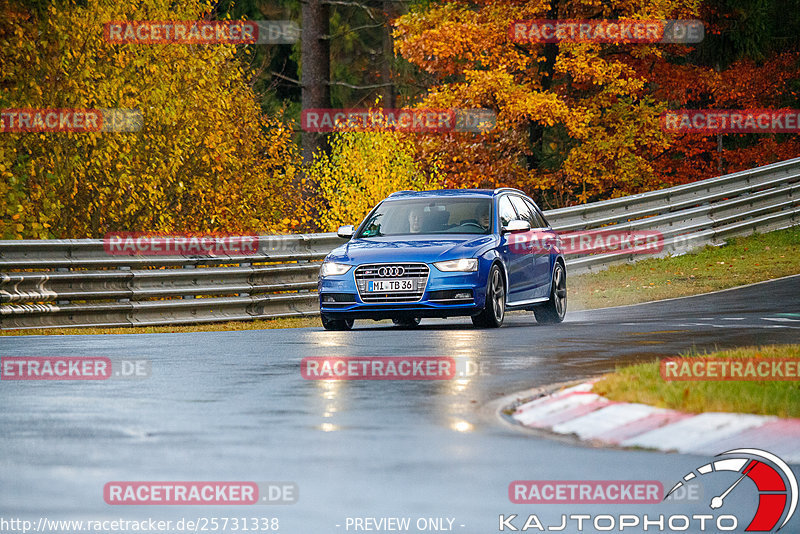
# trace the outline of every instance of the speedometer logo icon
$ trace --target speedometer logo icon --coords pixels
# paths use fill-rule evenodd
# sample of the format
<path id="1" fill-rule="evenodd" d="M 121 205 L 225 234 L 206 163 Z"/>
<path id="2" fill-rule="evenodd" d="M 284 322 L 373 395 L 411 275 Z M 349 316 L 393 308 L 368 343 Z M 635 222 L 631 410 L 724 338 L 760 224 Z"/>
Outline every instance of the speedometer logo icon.
<path id="1" fill-rule="evenodd" d="M 666 495 L 665 499 L 689 481 L 721 472 L 740 473 L 736 480 L 718 495 L 712 497 L 708 506 L 715 510 L 723 507 L 728 496 L 737 489 L 745 478 L 750 479 L 756 486 L 758 493 L 758 505 L 755 515 L 746 529 L 747 532 L 760 532 L 779 531 L 793 516 L 798 504 L 798 483 L 791 469 L 782 459 L 769 452 L 758 449 L 744 448 L 727 451 L 716 456 L 723 458 L 699 467 L 684 476 Z"/>

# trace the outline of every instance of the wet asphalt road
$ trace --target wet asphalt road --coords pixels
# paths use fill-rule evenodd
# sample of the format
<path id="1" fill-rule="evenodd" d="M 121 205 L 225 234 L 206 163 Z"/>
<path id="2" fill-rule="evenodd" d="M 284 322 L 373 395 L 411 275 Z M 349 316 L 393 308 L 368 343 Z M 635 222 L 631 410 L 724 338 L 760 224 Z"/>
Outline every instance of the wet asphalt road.
<path id="1" fill-rule="evenodd" d="M 149 335 L 0 337 L 0 356 L 102 356 L 150 359 L 153 373 L 148 379 L 92 382 L 0 382 L 0 517 L 94 519 L 130 518 L 277 517 L 284 533 L 346 533 L 346 517 L 404 517 L 416 518 L 454 518 L 452 531 L 471 534 L 498 532 L 498 514 L 519 514 L 518 529 L 530 512 L 558 527 L 562 513 L 709 513 L 707 502 L 649 505 L 511 505 L 507 485 L 516 479 L 557 480 L 660 480 L 667 486 L 709 458 L 643 451 L 600 450 L 538 437 L 506 426 L 493 413 L 488 404 L 519 390 L 596 375 L 622 364 L 687 351 L 759 344 L 800 342 L 800 275 L 751 287 L 690 298 L 611 309 L 570 313 L 565 323 L 555 326 L 537 325 L 532 315 L 510 315 L 501 330 L 474 330 L 468 319 L 426 320 L 418 331 L 400 330 L 363 321 L 351 332 L 325 332 L 321 328 Z M 102 500 L 105 482 L 138 480 L 295 481 L 301 496 L 295 505 L 231 507 L 169 506 L 109 506 Z M 325 382 L 302 380 L 299 361 L 306 356 L 401 356 L 451 356 L 470 361 L 477 374 L 460 380 Z M 743 516 L 753 513 L 753 488 L 743 488 L 725 503 Z M 800 519 L 796 516 L 782 532 L 800 532 Z"/>

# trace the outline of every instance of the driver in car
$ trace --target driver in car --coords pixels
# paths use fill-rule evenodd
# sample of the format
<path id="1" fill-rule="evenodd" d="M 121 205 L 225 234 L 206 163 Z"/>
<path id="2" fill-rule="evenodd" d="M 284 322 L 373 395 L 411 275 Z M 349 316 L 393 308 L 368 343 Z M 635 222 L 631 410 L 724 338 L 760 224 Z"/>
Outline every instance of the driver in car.
<path id="1" fill-rule="evenodd" d="M 476 216 L 478 222 L 485 230 L 489 231 L 491 226 L 491 217 L 490 208 L 488 205 L 482 204 L 478 209 Z"/>
<path id="2" fill-rule="evenodd" d="M 420 233 L 422 229 L 422 221 L 423 213 L 420 208 L 415 208 L 410 211 L 408 216 L 409 224 L 409 229 L 410 233 L 415 234 Z"/>

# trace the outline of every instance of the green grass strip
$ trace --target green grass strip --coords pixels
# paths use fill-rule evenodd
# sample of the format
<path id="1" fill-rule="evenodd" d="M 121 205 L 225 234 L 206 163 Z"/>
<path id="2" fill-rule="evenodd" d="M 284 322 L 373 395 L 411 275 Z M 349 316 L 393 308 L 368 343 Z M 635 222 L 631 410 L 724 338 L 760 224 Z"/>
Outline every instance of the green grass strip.
<path id="1" fill-rule="evenodd" d="M 632 365 L 617 369 L 614 373 L 605 376 L 594 387 L 595 392 L 615 401 L 639 403 L 691 413 L 724 412 L 772 415 L 783 417 L 800 417 L 800 381 L 666 381 L 660 374 L 660 361 Z M 704 354 L 693 352 L 681 355 L 688 358 L 800 358 L 800 345 L 772 345 L 756 347 L 747 347 Z"/>

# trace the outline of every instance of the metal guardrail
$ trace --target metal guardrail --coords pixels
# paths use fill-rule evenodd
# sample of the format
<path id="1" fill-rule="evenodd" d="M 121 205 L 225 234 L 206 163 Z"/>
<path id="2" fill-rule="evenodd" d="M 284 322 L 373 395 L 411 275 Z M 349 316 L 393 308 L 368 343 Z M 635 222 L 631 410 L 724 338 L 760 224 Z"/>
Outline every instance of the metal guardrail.
<path id="1" fill-rule="evenodd" d="M 35 328 L 85 326 L 151 326 L 313 315 L 319 312 L 316 291 L 319 262 L 329 252 L 344 241 L 332 233 L 259 237 L 258 253 L 237 255 L 185 255 L 133 256 L 111 255 L 106 252 L 103 240 L 21 240 L 0 242 L 0 328 Z"/>
<path id="2" fill-rule="evenodd" d="M 0 329 L 90 326 L 131 326 L 170 325 L 313 315 L 318 313 L 316 286 L 319 262 L 329 251 L 345 241 L 330 233 L 261 237 L 257 254 L 201 256 L 193 255 L 130 256 L 108 255 L 101 240 L 28 240 L 0 241 Z M 544 212 L 556 231 L 602 229 L 627 230 L 659 230 L 665 243 L 661 255 L 681 253 L 709 244 L 721 243 L 728 237 L 775 230 L 800 223 L 800 158 L 662 190 Z M 571 274 L 603 269 L 610 265 L 650 257 L 630 254 L 571 256 L 566 263 Z"/>
<path id="3" fill-rule="evenodd" d="M 684 253 L 705 245 L 722 243 L 727 238 L 760 232 L 761 233 L 800 224 L 800 157 L 765 166 L 670 188 L 583 205 L 544 212 L 553 226 L 559 232 L 603 228 L 618 230 L 658 230 L 662 235 L 664 247 L 659 256 Z M 651 257 L 631 254 L 600 254 L 567 259 L 568 273 L 575 274 L 604 269 L 611 265 Z"/>

